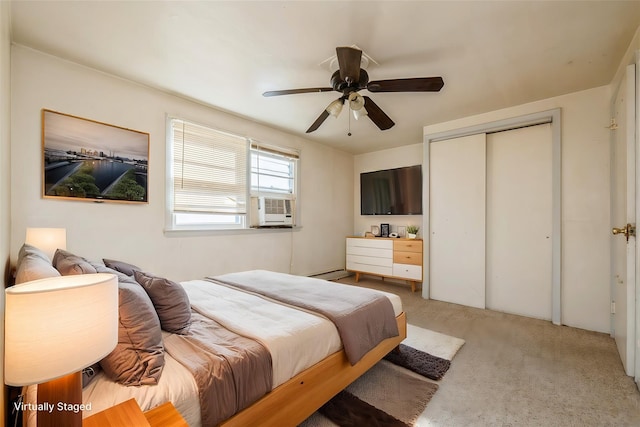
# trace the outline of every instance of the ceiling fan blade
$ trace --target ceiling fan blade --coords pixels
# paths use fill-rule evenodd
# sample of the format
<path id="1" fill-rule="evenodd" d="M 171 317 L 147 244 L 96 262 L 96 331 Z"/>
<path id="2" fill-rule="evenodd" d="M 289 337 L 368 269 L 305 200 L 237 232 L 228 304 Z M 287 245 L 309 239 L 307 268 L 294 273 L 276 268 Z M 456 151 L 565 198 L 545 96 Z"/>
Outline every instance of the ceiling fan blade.
<path id="1" fill-rule="evenodd" d="M 368 114 L 368 116 L 380 130 L 386 130 L 394 126 L 395 124 L 389 116 L 385 113 L 380 108 L 372 99 L 367 96 L 363 96 L 365 102 L 364 107 Z"/>
<path id="2" fill-rule="evenodd" d="M 358 82 L 360 77 L 360 71 L 362 51 L 349 47 L 337 47 L 336 50 L 341 79 L 349 84 L 353 82 Z"/>
<path id="3" fill-rule="evenodd" d="M 263 93 L 263 96 L 266 97 L 295 94 L 308 93 L 323 92 L 327 92 L 335 90 L 330 87 L 322 87 L 320 88 L 308 88 L 298 89 L 282 90 L 268 91 Z"/>
<path id="4" fill-rule="evenodd" d="M 309 128 L 306 132 L 306 133 L 310 133 L 318 129 L 322 123 L 326 120 L 327 117 L 329 117 L 330 113 L 325 109 L 315 121 Z"/>
<path id="5" fill-rule="evenodd" d="M 369 82 L 366 88 L 371 92 L 435 92 L 440 91 L 444 84 L 442 77 L 425 77 L 423 78 L 413 78 L 399 79 L 381 80 Z"/>

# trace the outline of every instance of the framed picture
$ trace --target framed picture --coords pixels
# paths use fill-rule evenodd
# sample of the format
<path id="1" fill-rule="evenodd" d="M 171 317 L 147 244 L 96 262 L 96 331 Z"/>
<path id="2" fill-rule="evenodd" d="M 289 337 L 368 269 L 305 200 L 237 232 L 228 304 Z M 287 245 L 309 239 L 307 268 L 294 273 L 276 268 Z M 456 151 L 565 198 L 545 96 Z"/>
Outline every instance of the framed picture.
<path id="1" fill-rule="evenodd" d="M 390 229 L 390 225 L 388 224 L 382 224 L 380 225 L 381 229 L 381 237 L 389 237 Z"/>
<path id="2" fill-rule="evenodd" d="M 43 197 L 91 201 L 108 201 L 130 203 L 148 203 L 148 178 L 149 134 L 142 132 L 44 109 L 42 114 L 43 176 Z"/>
<path id="3" fill-rule="evenodd" d="M 402 238 L 406 237 L 406 226 L 398 226 L 397 229 L 398 236 Z"/>
<path id="4" fill-rule="evenodd" d="M 374 237 L 375 235 L 376 237 L 380 236 L 380 229 L 378 225 L 372 225 L 371 228 L 371 233 L 372 233 Z"/>

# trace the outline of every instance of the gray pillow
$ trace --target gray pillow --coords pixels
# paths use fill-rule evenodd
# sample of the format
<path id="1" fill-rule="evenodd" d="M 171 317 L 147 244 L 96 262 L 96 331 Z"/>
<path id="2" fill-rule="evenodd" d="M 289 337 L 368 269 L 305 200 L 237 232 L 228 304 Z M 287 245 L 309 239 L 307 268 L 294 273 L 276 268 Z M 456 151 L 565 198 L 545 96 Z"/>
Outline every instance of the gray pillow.
<path id="1" fill-rule="evenodd" d="M 106 273 L 113 274 L 117 277 L 119 282 L 126 282 L 136 284 L 140 286 L 133 278 L 119 271 L 113 269 L 102 264 L 98 262 L 90 262 L 91 266 L 96 269 L 96 273 Z"/>
<path id="2" fill-rule="evenodd" d="M 95 268 L 91 264 L 91 263 L 84 258 L 61 249 L 57 249 L 54 255 L 53 262 L 53 266 L 63 275 L 93 274 L 97 272 Z"/>
<path id="3" fill-rule="evenodd" d="M 120 280 L 119 285 L 119 319 L 118 342 L 114 350 L 100 361 L 100 365 L 108 377 L 115 381 L 127 386 L 154 385 L 158 383 L 164 364 L 164 351 L 159 320 L 152 303 L 145 291 L 139 284 Z"/>
<path id="4" fill-rule="evenodd" d="M 38 248 L 25 243 L 19 251 L 17 265 L 15 283 L 18 284 L 40 279 L 60 276 L 60 273 L 52 266 L 51 262 L 46 254 Z"/>
<path id="5" fill-rule="evenodd" d="M 124 262 L 115 260 L 107 259 L 103 259 L 104 264 L 108 267 L 115 270 L 125 274 L 128 276 L 133 276 L 135 271 L 140 271 L 140 268 L 134 265 Z"/>
<path id="6" fill-rule="evenodd" d="M 139 271 L 134 271 L 134 278 L 145 289 L 151 300 L 159 317 L 162 328 L 169 332 L 180 334 L 186 334 L 188 330 L 191 320 L 191 309 L 188 297 L 183 287 L 179 284 L 170 280 Z"/>

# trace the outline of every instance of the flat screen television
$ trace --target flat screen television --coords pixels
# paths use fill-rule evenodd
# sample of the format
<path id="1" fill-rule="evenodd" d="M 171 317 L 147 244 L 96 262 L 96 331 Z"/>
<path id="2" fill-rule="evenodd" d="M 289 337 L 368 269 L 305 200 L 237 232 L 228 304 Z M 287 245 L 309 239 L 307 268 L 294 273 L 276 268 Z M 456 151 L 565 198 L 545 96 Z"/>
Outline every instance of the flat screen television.
<path id="1" fill-rule="evenodd" d="M 360 173 L 361 215 L 422 215 L 422 174 L 421 165 Z"/>

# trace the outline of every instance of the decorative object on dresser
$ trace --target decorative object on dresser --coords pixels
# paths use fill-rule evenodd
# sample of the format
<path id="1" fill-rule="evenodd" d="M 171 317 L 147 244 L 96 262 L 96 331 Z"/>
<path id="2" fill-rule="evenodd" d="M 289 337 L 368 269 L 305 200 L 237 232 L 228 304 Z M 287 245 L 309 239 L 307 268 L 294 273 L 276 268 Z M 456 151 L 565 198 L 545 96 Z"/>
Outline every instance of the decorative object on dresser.
<path id="1" fill-rule="evenodd" d="M 23 283 L 6 289 L 5 328 L 5 384 L 16 386 L 38 384 L 37 412 L 38 426 L 59 426 L 80 427 L 82 423 L 83 402 L 82 397 L 82 369 L 98 361 L 111 352 L 117 343 L 118 307 L 118 283 L 116 277 L 110 274 L 87 274 L 81 275 L 50 277 Z"/>
<path id="2" fill-rule="evenodd" d="M 380 225 L 381 233 L 380 232 L 380 237 L 389 237 L 390 229 L 390 225 L 387 223 L 385 223 Z"/>
<path id="3" fill-rule="evenodd" d="M 406 237 L 406 226 L 398 226 L 397 229 L 398 236 L 402 238 Z"/>
<path id="4" fill-rule="evenodd" d="M 416 282 L 422 282 L 423 272 L 423 243 L 422 239 L 375 238 L 347 237 L 346 269 L 356 273 L 356 282 L 358 282 L 361 274 L 367 274 L 384 277 L 407 280 L 411 286 L 412 293 L 416 291 Z"/>
<path id="5" fill-rule="evenodd" d="M 406 227 L 406 229 L 407 237 L 411 239 L 415 239 L 419 230 L 419 227 L 414 225 L 410 225 Z"/>
<path id="6" fill-rule="evenodd" d="M 372 226 L 371 227 L 371 232 L 375 238 L 380 236 L 380 228 L 378 225 L 374 225 Z"/>

